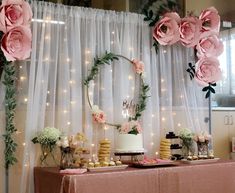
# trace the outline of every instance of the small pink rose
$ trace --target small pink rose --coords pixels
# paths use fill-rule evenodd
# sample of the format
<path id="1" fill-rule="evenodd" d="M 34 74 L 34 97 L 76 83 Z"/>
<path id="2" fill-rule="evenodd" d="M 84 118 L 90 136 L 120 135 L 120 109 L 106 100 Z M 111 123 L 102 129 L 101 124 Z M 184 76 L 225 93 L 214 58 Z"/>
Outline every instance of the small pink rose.
<path id="1" fill-rule="evenodd" d="M 199 141 L 197 140 L 199 140 L 197 135 L 196 134 L 193 138 L 194 141 L 197 142 Z"/>
<path id="2" fill-rule="evenodd" d="M 180 40 L 179 27 L 180 19 L 179 15 L 175 12 L 168 12 L 170 13 L 166 13 L 163 17 L 156 25 L 153 32 L 153 37 L 162 45 L 171 45 L 175 43 Z"/>
<path id="3" fill-rule="evenodd" d="M 206 136 L 205 134 L 205 139 L 206 141 L 210 141 L 212 137 L 210 136 L 212 135 L 207 134 Z"/>
<path id="4" fill-rule="evenodd" d="M 3 35 L 1 43 L 1 48 L 7 60 L 8 61 L 23 60 L 29 58 L 31 50 L 31 42 L 32 36 L 31 31 L 29 27 L 21 26 L 17 26 L 9 31 Z"/>
<path id="5" fill-rule="evenodd" d="M 94 122 L 99 123 L 105 123 L 106 119 L 106 116 L 104 112 L 100 110 L 100 111 L 96 113 L 92 113 L 93 119 Z"/>
<path id="6" fill-rule="evenodd" d="M 196 47 L 197 51 L 197 54 L 198 58 L 201 58 L 205 56 L 208 57 L 217 57 L 222 54 L 223 50 L 223 44 L 216 35 L 212 35 L 214 36 L 205 37 L 207 38 L 202 38 L 199 42 Z"/>
<path id="7" fill-rule="evenodd" d="M 221 70 L 219 67 L 219 63 L 218 59 L 211 57 L 203 57 L 196 63 L 196 67 L 195 71 L 196 71 L 195 75 L 195 79 L 199 84 L 203 86 L 207 86 L 210 83 L 214 83 L 220 80 L 222 75 Z"/>
<path id="8" fill-rule="evenodd" d="M 135 72 L 138 74 L 140 74 L 144 72 L 144 63 L 143 62 L 136 59 L 134 59 L 133 58 L 132 63 L 134 67 Z"/>
<path id="9" fill-rule="evenodd" d="M 5 33 L 11 29 L 17 26 L 22 25 L 29 26 L 32 18 L 32 11 L 30 6 L 29 3 L 24 0 L 3 0 L 0 9 L 0 30 L 4 32 Z"/>
<path id="10" fill-rule="evenodd" d="M 207 9 L 202 11 L 199 17 L 199 18 L 202 22 L 202 35 L 203 37 L 207 36 L 211 34 L 211 32 L 215 32 L 217 34 L 219 33 L 220 27 L 220 17 L 217 10 L 213 7 L 211 7 Z"/>
<path id="11" fill-rule="evenodd" d="M 187 47 L 192 47 L 196 45 L 199 41 L 200 35 L 201 32 L 200 32 L 202 24 L 200 20 L 196 17 L 190 16 L 191 17 L 186 17 L 181 20 L 179 31 L 180 31 L 180 39 L 182 44 Z"/>

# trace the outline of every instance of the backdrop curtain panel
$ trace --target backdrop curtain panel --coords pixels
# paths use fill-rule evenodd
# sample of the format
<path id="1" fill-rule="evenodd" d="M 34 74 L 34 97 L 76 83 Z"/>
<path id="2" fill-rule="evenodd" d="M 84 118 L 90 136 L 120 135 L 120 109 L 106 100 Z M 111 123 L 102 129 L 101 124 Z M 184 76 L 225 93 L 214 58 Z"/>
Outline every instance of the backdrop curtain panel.
<path id="1" fill-rule="evenodd" d="M 112 140 L 112 146 L 114 150 L 116 129 L 108 126 L 106 130 L 92 123 L 91 112 L 88 106 L 86 92 L 83 81 L 92 65 L 94 57 L 103 55 L 105 51 L 123 55 L 131 59 L 135 58 L 143 61 L 145 65 L 145 78 L 151 88 L 147 105 L 141 120 L 144 138 L 144 146 L 149 156 L 153 156 L 158 149 L 160 140 L 169 131 L 176 131 L 180 128 L 187 127 L 194 131 L 208 130 L 208 101 L 204 99 L 204 94 L 196 83 L 190 79 L 186 71 L 189 62 L 194 63 L 194 53 L 192 49 L 188 49 L 178 44 L 171 47 L 160 47 L 157 54 L 152 46 L 151 30 L 143 20 L 144 16 L 133 13 L 119 12 L 77 7 L 73 7 L 37 1 L 32 1 L 33 16 L 32 29 L 33 33 L 32 52 L 31 57 L 28 61 L 17 63 L 18 70 L 17 95 L 18 104 L 16 114 L 16 126 L 18 130 L 15 140 L 18 144 L 17 156 L 19 162 L 10 170 L 10 193 L 33 193 L 33 168 L 39 164 L 38 159 L 40 152 L 39 145 L 34 145 L 31 141 L 35 134 L 46 126 L 58 128 L 66 134 L 74 134 L 78 132 L 84 132 L 90 141 L 87 145 L 96 144 L 91 150 L 95 153 L 99 139 L 106 137 Z M 91 86 L 88 92 L 92 102 L 100 107 L 106 114 L 109 122 L 121 123 L 124 119 L 122 104 L 124 99 L 128 101 L 138 96 L 138 87 L 139 79 L 135 76 L 131 64 L 121 59 L 111 65 L 107 65 L 101 68 L 98 76 Z M 0 171 L 0 190 L 4 189 L 4 148 L 3 140 L 1 140 Z M 1 114 L 0 131 L 4 135 L 4 86 L 0 85 Z"/>

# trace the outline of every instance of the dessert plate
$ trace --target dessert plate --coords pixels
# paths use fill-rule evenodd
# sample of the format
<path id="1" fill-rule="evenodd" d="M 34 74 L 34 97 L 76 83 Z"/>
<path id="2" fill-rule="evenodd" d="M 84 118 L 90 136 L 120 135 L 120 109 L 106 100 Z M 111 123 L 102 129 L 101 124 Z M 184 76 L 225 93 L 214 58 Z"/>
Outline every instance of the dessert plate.
<path id="1" fill-rule="evenodd" d="M 176 165 L 178 164 L 174 161 L 169 160 L 169 161 L 160 162 L 156 163 L 144 163 L 136 162 L 132 165 L 135 167 L 139 167 L 143 168 L 148 167 L 155 167 L 170 166 Z"/>
<path id="2" fill-rule="evenodd" d="M 129 166 L 127 165 L 122 165 L 118 166 L 114 166 L 100 167 L 88 168 L 88 171 L 93 172 L 98 172 L 109 171 L 122 170 L 127 168 Z"/>
<path id="3" fill-rule="evenodd" d="M 218 162 L 216 161 L 220 160 L 220 158 L 216 158 L 212 159 L 207 159 L 193 160 L 182 159 L 181 162 L 188 164 L 198 164 L 209 163 Z"/>

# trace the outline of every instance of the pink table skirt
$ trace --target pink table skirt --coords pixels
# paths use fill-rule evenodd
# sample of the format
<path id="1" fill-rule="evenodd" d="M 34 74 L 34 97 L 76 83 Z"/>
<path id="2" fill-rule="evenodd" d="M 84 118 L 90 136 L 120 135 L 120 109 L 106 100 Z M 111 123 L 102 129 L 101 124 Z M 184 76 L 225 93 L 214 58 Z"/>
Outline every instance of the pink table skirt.
<path id="1" fill-rule="evenodd" d="M 43 168 L 37 167 L 34 169 L 35 183 L 35 193 L 235 193 L 235 162 L 229 161 L 224 162 L 220 161 L 215 163 L 196 165 L 183 165 L 172 167 L 166 167 L 147 169 L 136 169 L 132 168 L 122 171 L 95 173 L 88 173 L 77 175 L 65 175 L 59 174 L 59 170 L 56 168 Z"/>

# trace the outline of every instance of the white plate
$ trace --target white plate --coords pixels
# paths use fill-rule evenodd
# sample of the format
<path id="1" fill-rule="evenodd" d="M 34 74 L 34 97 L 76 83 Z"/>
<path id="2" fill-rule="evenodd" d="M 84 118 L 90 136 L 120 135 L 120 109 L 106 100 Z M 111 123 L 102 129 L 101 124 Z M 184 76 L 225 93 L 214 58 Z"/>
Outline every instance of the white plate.
<path id="1" fill-rule="evenodd" d="M 122 165 L 118 166 L 114 166 L 100 167 L 88 168 L 88 171 L 92 172 L 96 172 L 109 171 L 122 170 L 127 168 L 129 166 L 127 165 Z"/>
<path id="2" fill-rule="evenodd" d="M 187 164 L 195 164 L 210 163 L 216 162 L 221 158 L 216 158 L 212 159 L 208 159 L 194 160 L 188 160 L 184 159 L 180 161 Z"/>

